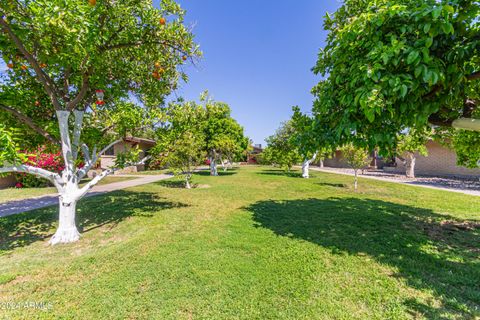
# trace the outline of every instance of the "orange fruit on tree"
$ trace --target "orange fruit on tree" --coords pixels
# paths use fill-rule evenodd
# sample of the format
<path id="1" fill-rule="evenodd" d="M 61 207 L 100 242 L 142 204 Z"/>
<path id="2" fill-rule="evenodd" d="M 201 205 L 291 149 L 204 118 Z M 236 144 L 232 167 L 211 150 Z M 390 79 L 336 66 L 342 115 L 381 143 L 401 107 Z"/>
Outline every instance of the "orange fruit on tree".
<path id="1" fill-rule="evenodd" d="M 187 56 L 183 56 L 182 58 L 184 62 L 185 61 L 187 60 Z"/>
<path id="2" fill-rule="evenodd" d="M 159 68 L 161 66 L 160 62 L 155 62 L 155 64 L 154 64 L 156 68 Z"/>
<path id="3" fill-rule="evenodd" d="M 40 104 L 40 103 L 37 99 L 35 102 L 35 106 L 39 106 Z"/>
<path id="4" fill-rule="evenodd" d="M 155 72 L 152 72 L 152 76 L 157 79 L 161 78 L 160 77 L 159 73 L 157 71 L 153 71 Z"/>
<path id="5" fill-rule="evenodd" d="M 48 66 L 44 63 L 41 63 L 40 66 L 42 68 L 44 68 Z"/>
<path id="6" fill-rule="evenodd" d="M 165 25 L 166 23 L 166 19 L 162 17 L 162 18 L 159 19 L 160 25 Z"/>
<path id="7" fill-rule="evenodd" d="M 88 1 L 90 6 L 95 6 L 97 1 L 95 0 L 90 0 Z"/>
<path id="8" fill-rule="evenodd" d="M 29 68 L 25 65 L 22 65 L 21 68 L 22 70 L 26 70 Z"/>
<path id="9" fill-rule="evenodd" d="M 13 68 L 14 67 L 13 63 L 8 63 L 7 66 L 9 68 Z"/>

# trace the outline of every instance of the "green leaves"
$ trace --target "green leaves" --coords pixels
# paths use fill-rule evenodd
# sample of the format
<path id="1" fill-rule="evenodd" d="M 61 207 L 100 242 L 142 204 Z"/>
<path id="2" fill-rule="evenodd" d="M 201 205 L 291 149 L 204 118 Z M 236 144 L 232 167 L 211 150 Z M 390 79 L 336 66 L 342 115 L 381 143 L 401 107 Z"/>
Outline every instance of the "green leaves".
<path id="1" fill-rule="evenodd" d="M 475 20 L 480 10 L 480 3 L 473 3 L 462 9 L 466 14 L 457 14 L 458 3 L 454 2 L 440 2 L 432 0 L 420 2 L 412 0 L 381 0 L 373 2 L 365 1 L 346 0 L 333 17 L 328 29 L 327 45 L 322 49 L 314 69 L 315 73 L 324 75 L 326 79 L 319 83 L 312 91 L 316 97 L 313 110 L 320 132 L 319 137 L 327 137 L 337 146 L 350 142 L 371 148 L 380 147 L 380 152 L 389 152 L 394 148 L 397 134 L 405 128 L 422 128 L 428 126 L 428 119 L 447 119 L 456 117 L 463 112 L 464 99 L 468 97 L 476 100 L 480 98 L 476 90 L 470 90 L 469 75 L 480 70 L 478 59 L 480 47 L 475 35 L 479 33 L 479 25 Z M 441 114 L 438 106 L 443 105 Z"/>

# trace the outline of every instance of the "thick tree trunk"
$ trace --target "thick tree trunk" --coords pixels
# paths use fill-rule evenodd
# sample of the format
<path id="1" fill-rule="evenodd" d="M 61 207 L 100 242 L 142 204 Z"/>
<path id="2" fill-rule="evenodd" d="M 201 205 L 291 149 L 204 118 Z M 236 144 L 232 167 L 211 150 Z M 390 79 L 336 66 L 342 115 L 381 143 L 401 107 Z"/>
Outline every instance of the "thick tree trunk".
<path id="1" fill-rule="evenodd" d="M 406 162 L 405 160 L 406 166 L 406 177 L 409 178 L 415 178 L 415 166 L 416 158 L 414 153 L 408 153 L 406 157 Z"/>
<path id="2" fill-rule="evenodd" d="M 69 243 L 78 241 L 80 237 L 80 234 L 77 229 L 76 224 L 76 208 L 77 200 L 69 202 L 63 202 L 63 196 L 60 196 L 59 201 L 59 223 L 58 228 L 54 235 L 49 242 L 52 246 L 53 245 L 61 243 Z"/>
<path id="3" fill-rule="evenodd" d="M 324 163 L 323 159 L 320 159 L 319 166 L 320 164 L 320 168 L 324 168 Z"/>

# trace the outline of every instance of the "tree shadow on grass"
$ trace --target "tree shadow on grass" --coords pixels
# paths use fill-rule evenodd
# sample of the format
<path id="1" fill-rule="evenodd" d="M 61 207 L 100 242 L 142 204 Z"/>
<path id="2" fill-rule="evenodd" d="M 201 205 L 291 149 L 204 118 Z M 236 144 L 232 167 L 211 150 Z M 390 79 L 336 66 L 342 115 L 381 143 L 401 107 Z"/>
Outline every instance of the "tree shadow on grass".
<path id="1" fill-rule="evenodd" d="M 423 313 L 429 318 L 442 319 L 447 315 L 464 319 L 474 319 L 480 315 L 480 260 L 480 223 L 470 221 L 460 221 L 448 216 L 437 214 L 430 210 L 371 199 L 343 198 L 331 198 L 324 200 L 312 199 L 285 201 L 260 201 L 245 209 L 253 212 L 253 218 L 257 226 L 267 228 L 279 235 L 302 239 L 330 249 L 332 253 L 367 254 L 383 264 L 387 264 L 400 270 L 396 276 L 405 279 L 407 284 L 414 288 L 432 292 L 442 302 L 441 306 L 434 307 L 413 299 L 403 302 L 410 311 Z"/>
<path id="2" fill-rule="evenodd" d="M 298 171 L 292 171 L 288 172 L 284 170 L 280 169 L 264 169 L 260 172 L 257 172 L 257 174 L 263 175 L 282 176 L 298 178 L 300 178 L 302 177 L 302 173 Z"/>
<path id="3" fill-rule="evenodd" d="M 220 169 L 218 171 L 218 175 L 221 176 L 229 176 L 237 174 L 236 170 L 232 170 L 224 171 Z M 201 171 L 195 172 L 194 175 L 205 176 L 210 176 L 210 171 L 208 170 L 203 170 Z"/>
<path id="4" fill-rule="evenodd" d="M 142 192 L 132 192 L 121 190 L 102 195 L 83 199 L 77 205 L 77 226 L 80 232 L 84 233 L 108 224 L 113 228 L 119 223 L 131 216 L 151 218 L 157 211 L 178 207 L 185 207 L 188 205 L 168 201 L 154 193 Z M 34 242 L 53 236 L 58 220 L 58 206 L 52 206 L 46 208 L 40 209 L 0 218 L 0 255 L 16 248 L 26 246 Z"/>
<path id="5" fill-rule="evenodd" d="M 336 188 L 347 188 L 348 186 L 347 184 L 339 183 L 333 183 L 321 182 L 317 182 L 319 183 L 314 183 L 321 186 L 333 187 Z"/>

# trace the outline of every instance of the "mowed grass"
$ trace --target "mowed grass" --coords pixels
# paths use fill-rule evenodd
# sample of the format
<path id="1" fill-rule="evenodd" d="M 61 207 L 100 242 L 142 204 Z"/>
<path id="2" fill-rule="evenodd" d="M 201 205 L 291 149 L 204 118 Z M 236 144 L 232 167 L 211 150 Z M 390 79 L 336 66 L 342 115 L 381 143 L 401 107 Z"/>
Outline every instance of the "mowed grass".
<path id="1" fill-rule="evenodd" d="M 3 203 L 16 200 L 20 200 L 34 197 L 38 197 L 46 195 L 55 193 L 57 192 L 56 188 L 52 187 L 40 187 L 38 188 L 22 188 L 18 189 L 16 188 L 12 188 L 0 189 L 0 203 Z M 103 179 L 97 184 L 99 185 L 113 183 L 118 182 L 135 179 L 135 177 L 119 177 L 111 176 Z M 89 181 L 88 179 L 83 179 L 81 185 L 83 185 Z"/>
<path id="2" fill-rule="evenodd" d="M 352 192 L 352 177 L 312 171 L 312 179 L 301 179 L 298 173 L 288 174 L 273 168 L 245 167 L 214 177 L 203 171 L 193 178 L 199 187 L 191 190 L 177 189 L 175 183 L 160 182 L 86 199 L 79 206 L 79 224 L 84 233 L 80 243 L 51 247 L 46 242 L 55 230 L 56 207 L 0 219 L 1 242 L 0 271 L 0 302 L 35 302 L 48 304 L 45 309 L 23 308 L 0 311 L 6 318 L 123 319 L 437 319 L 477 319 L 480 315 L 480 198 L 459 194 L 362 179 L 357 193 Z"/>

